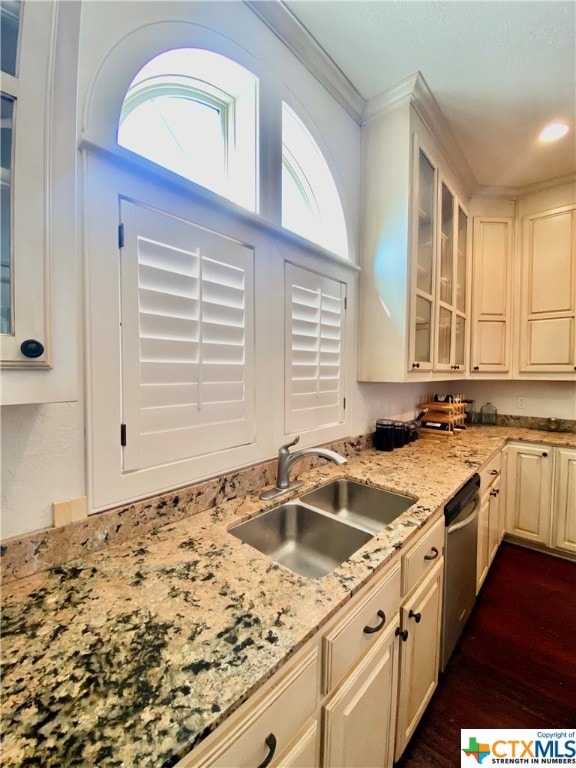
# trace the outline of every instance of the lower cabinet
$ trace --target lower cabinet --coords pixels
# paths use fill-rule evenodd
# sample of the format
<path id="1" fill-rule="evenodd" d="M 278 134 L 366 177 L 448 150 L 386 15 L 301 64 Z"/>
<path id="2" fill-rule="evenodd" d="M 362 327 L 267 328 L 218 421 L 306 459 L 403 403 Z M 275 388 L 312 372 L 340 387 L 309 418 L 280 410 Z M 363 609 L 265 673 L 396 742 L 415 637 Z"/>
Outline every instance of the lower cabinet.
<path id="1" fill-rule="evenodd" d="M 496 553 L 503 534 L 503 518 L 502 514 L 503 506 L 500 502 L 502 462 L 502 455 L 499 451 L 480 471 L 480 508 L 478 518 L 478 531 L 476 592 L 478 593 Z"/>
<path id="2" fill-rule="evenodd" d="M 401 640 L 400 649 L 399 698 L 398 705 L 395 756 L 395 760 L 399 759 L 403 752 L 437 686 L 439 669 L 439 649 L 441 628 L 443 571 L 444 559 L 440 557 L 420 585 L 405 602 L 401 609 L 399 637 Z"/>
<path id="3" fill-rule="evenodd" d="M 552 545 L 555 549 L 576 554 L 576 449 L 556 448 L 555 464 L 552 541 Z"/>
<path id="4" fill-rule="evenodd" d="M 370 767 L 387 768 L 393 764 L 398 662 L 398 642 L 396 632 L 398 624 L 396 613 L 390 626 L 324 703 L 322 708 L 323 768 L 365 768 Z"/>
<path id="5" fill-rule="evenodd" d="M 508 465 L 506 485 L 506 532 L 515 538 L 554 550 L 560 554 L 576 555 L 576 448 L 555 448 L 545 444 L 535 445 L 512 443 L 508 445 Z"/>

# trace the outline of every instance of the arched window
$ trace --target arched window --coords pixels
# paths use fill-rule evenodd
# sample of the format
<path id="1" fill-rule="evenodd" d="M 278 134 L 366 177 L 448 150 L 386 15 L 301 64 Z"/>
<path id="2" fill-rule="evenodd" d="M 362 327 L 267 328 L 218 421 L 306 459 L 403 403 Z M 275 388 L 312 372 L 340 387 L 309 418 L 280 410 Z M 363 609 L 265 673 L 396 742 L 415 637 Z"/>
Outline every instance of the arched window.
<path id="1" fill-rule="evenodd" d="M 313 137 L 293 110 L 283 102 L 282 123 L 282 226 L 307 238 L 344 257 L 348 257 L 348 240 L 343 210 L 337 188 L 325 158 Z"/>
<path id="2" fill-rule="evenodd" d="M 131 83 L 123 102 L 117 140 L 120 145 L 251 210 L 256 210 L 256 135 L 256 116 L 257 78 L 242 66 L 220 54 L 201 49 L 176 49 L 162 53 L 143 66 Z"/>

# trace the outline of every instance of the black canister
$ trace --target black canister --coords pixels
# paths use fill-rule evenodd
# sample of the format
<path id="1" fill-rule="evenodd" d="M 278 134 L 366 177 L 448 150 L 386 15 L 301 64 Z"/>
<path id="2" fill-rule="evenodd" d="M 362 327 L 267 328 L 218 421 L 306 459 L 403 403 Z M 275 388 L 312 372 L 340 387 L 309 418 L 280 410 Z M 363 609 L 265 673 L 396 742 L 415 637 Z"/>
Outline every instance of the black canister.
<path id="1" fill-rule="evenodd" d="M 376 429 L 374 439 L 374 445 L 377 450 L 384 451 L 392 451 L 394 448 L 394 422 L 387 420 L 381 419 L 376 421 Z"/>
<path id="2" fill-rule="evenodd" d="M 403 422 L 394 422 L 394 448 L 402 447 L 408 443 L 409 439 L 407 425 Z"/>

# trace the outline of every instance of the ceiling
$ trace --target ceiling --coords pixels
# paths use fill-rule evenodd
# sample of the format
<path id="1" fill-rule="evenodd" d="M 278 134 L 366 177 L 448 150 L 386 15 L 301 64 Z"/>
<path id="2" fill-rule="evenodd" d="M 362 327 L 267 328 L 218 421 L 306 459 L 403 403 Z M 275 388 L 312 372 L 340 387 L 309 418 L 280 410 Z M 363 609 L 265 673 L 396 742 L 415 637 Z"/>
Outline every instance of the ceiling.
<path id="1" fill-rule="evenodd" d="M 366 100 L 395 85 L 418 71 L 423 75 L 479 185 L 521 187 L 576 173 L 576 3 L 553 0 L 285 0 L 284 5 L 294 14 Z M 545 124 L 557 118 L 569 123 L 570 133 L 560 141 L 544 144 L 538 141 L 538 134 Z"/>

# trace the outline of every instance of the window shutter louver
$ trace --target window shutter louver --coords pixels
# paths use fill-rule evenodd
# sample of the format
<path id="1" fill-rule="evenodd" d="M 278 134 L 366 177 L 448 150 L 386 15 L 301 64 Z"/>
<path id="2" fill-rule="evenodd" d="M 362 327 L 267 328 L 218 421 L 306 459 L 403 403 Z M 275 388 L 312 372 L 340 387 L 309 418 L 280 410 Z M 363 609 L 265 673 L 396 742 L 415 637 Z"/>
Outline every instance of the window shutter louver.
<path id="1" fill-rule="evenodd" d="M 345 285 L 338 281 L 286 263 L 286 403 L 285 422 L 286 434 L 344 422 L 344 369 L 343 362 Z"/>
<path id="2" fill-rule="evenodd" d="M 219 451 L 252 442 L 254 429 L 253 358 L 253 251 L 235 241 L 186 221 L 122 200 L 121 215 L 124 226 L 124 245 L 121 250 L 122 386 L 123 421 L 128 429 L 123 459 L 123 471 L 145 468 Z"/>

